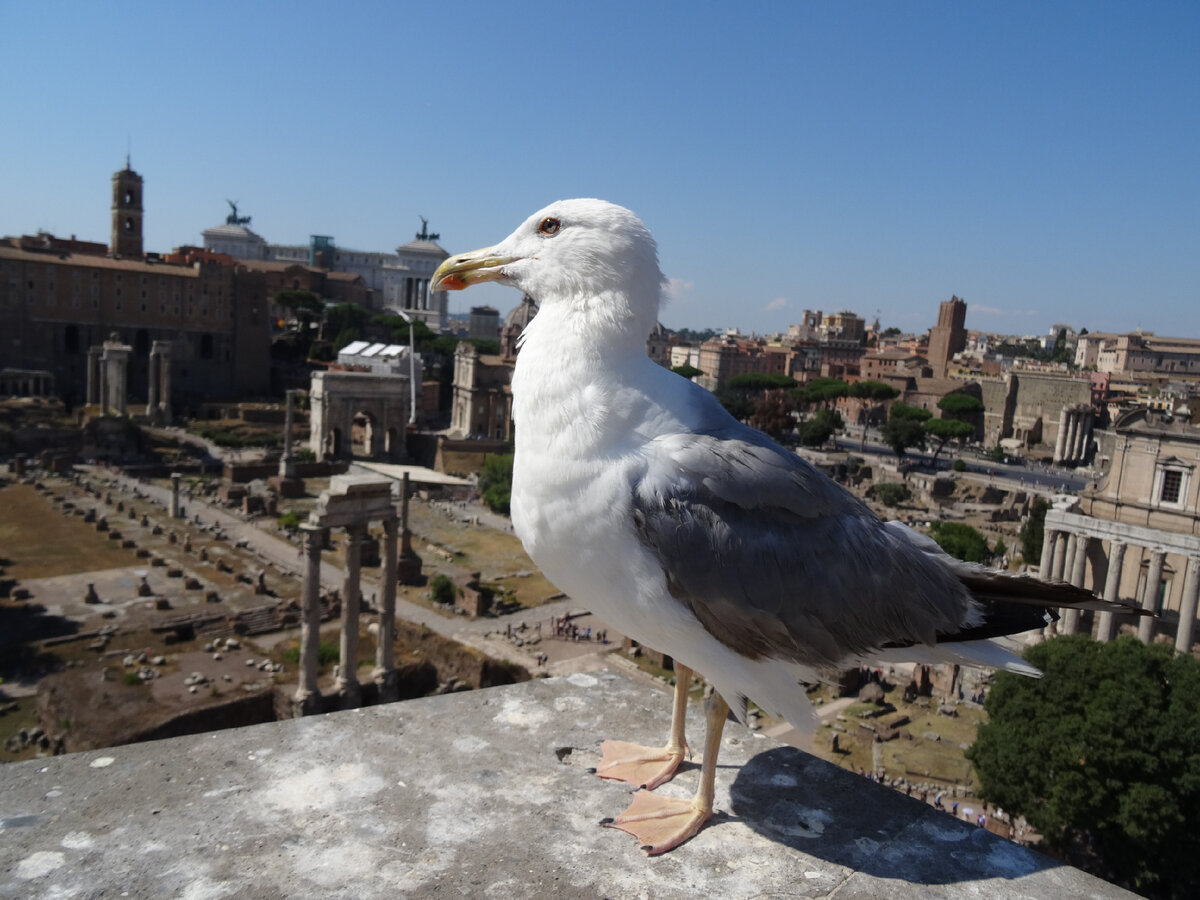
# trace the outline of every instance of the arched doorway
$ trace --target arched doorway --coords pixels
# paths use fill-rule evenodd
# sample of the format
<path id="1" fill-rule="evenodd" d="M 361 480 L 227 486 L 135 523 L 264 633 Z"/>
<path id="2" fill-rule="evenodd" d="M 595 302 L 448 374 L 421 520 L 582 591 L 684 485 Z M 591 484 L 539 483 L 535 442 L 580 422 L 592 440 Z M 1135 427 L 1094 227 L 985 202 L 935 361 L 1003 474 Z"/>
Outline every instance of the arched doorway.
<path id="1" fill-rule="evenodd" d="M 377 453 L 378 428 L 375 417 L 370 413 L 359 410 L 353 415 L 351 454 L 356 457 L 376 458 Z"/>
<path id="2" fill-rule="evenodd" d="M 342 435 L 341 428 L 330 428 L 326 435 L 324 452 L 325 458 L 329 458 L 336 459 L 340 458 L 342 451 Z"/>

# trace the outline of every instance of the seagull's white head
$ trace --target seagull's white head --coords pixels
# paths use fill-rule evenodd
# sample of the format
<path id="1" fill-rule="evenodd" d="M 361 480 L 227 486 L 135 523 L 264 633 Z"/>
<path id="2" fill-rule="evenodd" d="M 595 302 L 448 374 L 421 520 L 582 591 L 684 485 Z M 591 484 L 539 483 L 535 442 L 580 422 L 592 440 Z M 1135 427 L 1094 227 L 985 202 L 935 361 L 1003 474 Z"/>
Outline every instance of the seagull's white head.
<path id="1" fill-rule="evenodd" d="M 608 326 L 631 331 L 642 340 L 657 320 L 663 277 L 658 265 L 656 244 L 650 232 L 632 211 L 598 199 L 559 200 L 534 214 L 497 245 L 446 259 L 433 275 L 430 290 L 459 290 L 481 282 L 493 281 L 519 288 L 546 309 L 558 305 L 591 328 Z"/>

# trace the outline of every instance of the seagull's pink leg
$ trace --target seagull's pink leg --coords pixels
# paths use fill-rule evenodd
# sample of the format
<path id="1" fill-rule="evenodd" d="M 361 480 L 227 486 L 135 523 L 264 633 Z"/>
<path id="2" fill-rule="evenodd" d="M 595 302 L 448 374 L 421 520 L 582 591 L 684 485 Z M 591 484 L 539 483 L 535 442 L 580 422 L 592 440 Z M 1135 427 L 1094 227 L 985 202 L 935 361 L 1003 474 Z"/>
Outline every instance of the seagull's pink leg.
<path id="1" fill-rule="evenodd" d="M 730 708 L 722 697 L 714 692 L 706 705 L 706 738 L 699 789 L 691 800 L 657 796 L 645 790 L 637 791 L 630 806 L 609 824 L 636 837 L 648 855 L 657 855 L 673 849 L 697 834 L 712 815 L 715 790 L 716 763 L 725 721 Z"/>
<path id="2" fill-rule="evenodd" d="M 692 677 L 692 670 L 681 664 L 675 663 L 676 678 L 670 734 L 667 745 L 662 748 L 652 748 L 621 741 L 605 741 L 600 745 L 603 757 L 595 773 L 602 778 L 620 780 L 651 790 L 672 779 L 687 750 L 685 727 L 688 690 Z"/>

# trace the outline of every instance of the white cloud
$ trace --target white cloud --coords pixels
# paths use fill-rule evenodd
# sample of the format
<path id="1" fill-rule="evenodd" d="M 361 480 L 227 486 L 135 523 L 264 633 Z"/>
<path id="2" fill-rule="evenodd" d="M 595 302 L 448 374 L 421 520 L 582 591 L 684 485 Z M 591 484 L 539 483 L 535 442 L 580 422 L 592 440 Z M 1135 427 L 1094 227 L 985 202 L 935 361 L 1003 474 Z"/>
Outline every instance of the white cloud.
<path id="1" fill-rule="evenodd" d="M 694 287 L 694 283 L 678 278 L 668 278 L 663 292 L 663 296 L 666 301 L 670 303 L 685 303 L 689 301 Z"/>
<path id="2" fill-rule="evenodd" d="M 968 307 L 970 311 L 993 315 L 1005 315 L 1006 311 L 1000 308 L 984 305 L 976 304 L 972 304 Z"/>
<path id="3" fill-rule="evenodd" d="M 788 299 L 780 297 L 769 302 L 765 307 L 765 311 L 772 312 L 781 310 L 788 306 Z"/>

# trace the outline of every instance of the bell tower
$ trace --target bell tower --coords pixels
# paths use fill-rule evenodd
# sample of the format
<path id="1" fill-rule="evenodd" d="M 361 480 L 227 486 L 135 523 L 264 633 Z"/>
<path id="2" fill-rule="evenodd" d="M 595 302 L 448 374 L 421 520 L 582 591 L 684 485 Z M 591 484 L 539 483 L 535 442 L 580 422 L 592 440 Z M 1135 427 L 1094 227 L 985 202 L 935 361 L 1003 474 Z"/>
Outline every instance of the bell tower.
<path id="1" fill-rule="evenodd" d="M 112 175 L 113 194 L 112 205 L 112 234 L 110 250 L 114 256 L 140 259 L 143 255 L 143 178 L 132 170 L 127 156 L 125 168 Z"/>

